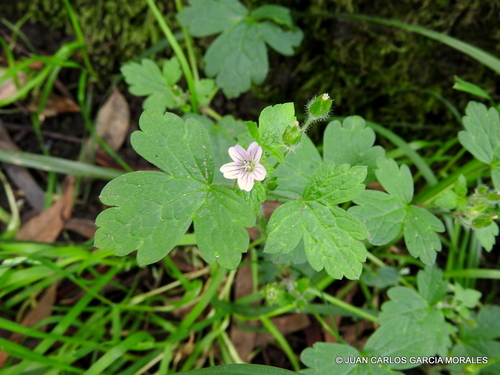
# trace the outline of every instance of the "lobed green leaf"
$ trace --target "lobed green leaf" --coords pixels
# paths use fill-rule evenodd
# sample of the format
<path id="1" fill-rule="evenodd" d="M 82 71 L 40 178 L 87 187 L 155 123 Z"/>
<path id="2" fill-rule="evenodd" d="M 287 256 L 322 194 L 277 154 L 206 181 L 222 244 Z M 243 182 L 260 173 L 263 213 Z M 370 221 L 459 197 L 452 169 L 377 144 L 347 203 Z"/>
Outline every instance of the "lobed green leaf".
<path id="1" fill-rule="evenodd" d="M 374 181 L 374 171 L 377 166 L 377 159 L 385 157 L 385 152 L 383 148 L 379 146 L 373 146 L 375 139 L 375 134 L 372 128 L 366 127 L 366 123 L 364 119 L 358 116 L 351 116 L 345 118 L 343 122 L 335 121 L 329 123 L 324 134 L 324 160 L 328 162 L 333 162 L 338 165 L 343 164 L 348 164 L 352 166 L 360 165 L 368 167 L 366 182 Z"/>
<path id="2" fill-rule="evenodd" d="M 245 227 L 250 227 L 254 225 L 255 219 L 253 212 L 245 201 L 231 189 L 225 187 L 213 185 L 209 190 L 204 202 L 194 217 L 194 225 L 197 243 L 202 257 L 210 264 L 217 262 L 222 266 L 229 269 L 235 269 L 239 264 L 241 260 L 241 253 L 248 249 L 249 241 L 249 237 Z"/>
<path id="3" fill-rule="evenodd" d="M 427 266 L 424 270 L 420 270 L 417 275 L 417 281 L 419 293 L 428 303 L 431 307 L 443 299 L 446 295 L 448 286 L 448 282 L 443 279 L 443 273 L 441 269 L 434 265 L 435 266 Z"/>
<path id="4" fill-rule="evenodd" d="M 304 199 L 311 201 L 315 201 L 328 206 L 335 205 L 353 200 L 354 198 L 358 196 L 364 191 L 365 187 L 363 183 L 366 177 L 366 167 L 362 166 L 351 167 L 346 164 L 335 167 L 334 163 L 323 162 L 316 170 L 313 174 L 310 181 L 306 187 L 304 193 Z"/>
<path id="5" fill-rule="evenodd" d="M 485 163 L 489 164 L 496 160 L 500 159 L 500 114 L 494 107 L 488 110 L 484 104 L 470 101 L 466 109 L 466 114 L 463 118 L 464 131 L 459 132 L 458 136 L 461 144 L 479 160 Z"/>
<path id="6" fill-rule="evenodd" d="M 405 242 L 410 253 L 412 255 L 419 258 L 425 265 L 431 265 L 435 263 L 436 253 L 441 250 L 441 242 L 436 232 L 443 232 L 445 228 L 442 222 L 436 217 L 428 211 L 420 207 L 414 206 L 409 206 L 407 212 L 407 216 L 404 225 L 404 232 Z"/>
<path id="7" fill-rule="evenodd" d="M 181 102 L 171 87 L 181 78 L 182 74 L 179 63 L 175 57 L 164 62 L 163 73 L 159 68 L 155 62 L 149 59 L 142 59 L 140 63 L 130 63 L 121 67 L 121 71 L 124 76 L 125 80 L 128 84 L 130 93 L 137 96 L 149 96 L 143 103 L 143 108 L 153 110 L 165 111 L 165 109 L 172 109 L 179 106 Z"/>
<path id="8" fill-rule="evenodd" d="M 383 192 L 372 190 L 365 190 L 361 195 L 353 199 L 357 206 L 350 207 L 348 211 L 364 222 L 369 233 L 368 240 L 371 244 L 379 246 L 388 243 L 397 237 L 402 231 L 406 214 L 406 205 L 400 199 L 391 196 Z"/>
<path id="9" fill-rule="evenodd" d="M 390 195 L 399 198 L 405 203 L 410 203 L 413 197 L 414 189 L 413 181 L 410 169 L 406 165 L 398 166 L 395 160 L 391 159 L 378 159 L 377 164 L 378 168 L 375 173 L 379 182 Z"/>
<path id="10" fill-rule="evenodd" d="M 139 121 L 141 131 L 137 131 L 132 134 L 131 142 L 137 153 L 150 162 L 170 175 L 179 178 L 194 179 L 202 183 L 212 183 L 214 169 L 211 142 L 205 128 L 200 122 L 190 118 L 185 122 L 177 116 L 171 113 L 162 114 L 156 111 L 144 111 Z"/>
<path id="11" fill-rule="evenodd" d="M 182 11 L 177 16 L 179 22 L 188 29 L 190 35 L 197 37 L 204 37 L 222 32 L 231 28 L 245 17 L 248 12 L 245 6 L 236 0 L 190 0 L 188 6 L 184 7 Z"/>

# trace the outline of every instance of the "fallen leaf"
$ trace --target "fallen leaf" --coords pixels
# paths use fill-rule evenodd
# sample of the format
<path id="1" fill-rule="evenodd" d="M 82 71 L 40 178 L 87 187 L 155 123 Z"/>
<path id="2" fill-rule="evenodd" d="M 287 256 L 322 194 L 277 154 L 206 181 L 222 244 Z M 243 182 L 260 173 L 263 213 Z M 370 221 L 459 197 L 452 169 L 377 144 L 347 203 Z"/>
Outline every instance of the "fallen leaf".
<path id="1" fill-rule="evenodd" d="M 242 329 L 238 327 L 236 320 L 234 317 L 230 332 L 230 338 L 239 356 L 243 361 L 250 362 L 251 358 L 251 354 L 255 347 L 256 332 Z M 237 300 L 252 293 L 252 283 L 251 264 L 246 264 L 238 268 L 233 285 L 234 287 L 234 298 Z M 244 324 L 254 327 L 258 326 L 258 321 L 249 321 Z M 244 258 L 248 260 L 248 255 Z"/>
<path id="2" fill-rule="evenodd" d="M 41 118 L 49 117 L 53 117 L 59 114 L 76 112 L 80 112 L 82 110 L 80 108 L 71 98 L 65 97 L 51 93 L 45 104 L 45 106 L 40 114 Z M 38 112 L 39 108 L 39 98 L 32 103 L 27 107 L 32 112 Z"/>
<path id="3" fill-rule="evenodd" d="M 304 329 L 310 325 L 310 321 L 307 314 L 292 314 L 271 318 L 270 320 L 276 327 L 284 336 L 291 333 Z M 255 342 L 255 346 L 263 346 L 276 339 L 273 335 L 269 333 L 258 333 Z"/>
<path id="4" fill-rule="evenodd" d="M 21 324 L 26 327 L 33 327 L 43 320 L 51 316 L 52 312 L 52 308 L 55 302 L 56 297 L 57 283 L 54 283 L 47 289 L 41 298 L 36 307 L 31 310 L 22 321 Z M 10 336 L 9 341 L 17 344 L 23 339 L 24 335 L 18 333 L 14 333 Z M 0 350 L 0 368 L 2 368 L 9 357 L 9 354 L 4 352 Z M 45 331 L 45 326 L 39 328 L 40 331 Z"/>
<path id="5" fill-rule="evenodd" d="M 19 240 L 49 242 L 55 241 L 64 227 L 66 221 L 70 218 L 72 210 L 75 176 L 67 176 L 64 184 L 65 186 L 63 196 L 49 208 L 43 211 L 38 215 L 32 218 L 22 225 L 22 226 L 16 237 Z"/>
<path id="6" fill-rule="evenodd" d="M 43 209 L 45 193 L 40 187 L 27 168 L 22 167 L 11 164 L 5 163 L 1 166 L 6 172 L 13 184 L 24 193 L 25 199 L 36 212 L 39 212 Z M 5 150 L 21 150 L 12 141 L 8 133 L 3 126 L 0 126 L 0 149 Z"/>
<path id="7" fill-rule="evenodd" d="M 24 86 L 27 81 L 27 75 L 22 71 L 18 71 L 16 74 L 18 80 L 19 88 L 12 77 L 8 78 L 0 84 L 0 101 L 7 100 L 14 96 L 18 92 L 20 87 Z M 6 73 L 6 69 L 0 69 L 0 78 Z"/>
<path id="8" fill-rule="evenodd" d="M 128 133 L 130 125 L 130 111 L 129 106 L 126 100 L 116 87 L 115 87 L 112 93 L 100 110 L 97 117 L 96 131 L 98 136 L 105 140 L 108 145 L 115 151 L 121 147 Z"/>

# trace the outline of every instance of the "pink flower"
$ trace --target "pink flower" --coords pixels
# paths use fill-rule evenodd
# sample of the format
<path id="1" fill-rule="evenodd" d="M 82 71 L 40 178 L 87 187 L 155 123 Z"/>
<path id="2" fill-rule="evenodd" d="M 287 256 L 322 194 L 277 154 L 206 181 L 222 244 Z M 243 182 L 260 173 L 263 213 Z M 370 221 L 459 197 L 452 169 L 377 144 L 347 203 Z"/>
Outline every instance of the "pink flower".
<path id="1" fill-rule="evenodd" d="M 257 142 L 253 142 L 246 151 L 243 147 L 238 145 L 229 148 L 228 152 L 233 162 L 228 163 L 223 165 L 220 169 L 226 179 L 237 179 L 238 185 L 241 190 L 251 191 L 254 185 L 254 180 L 261 181 L 265 179 L 266 174 L 266 170 L 259 162 L 263 151 Z"/>

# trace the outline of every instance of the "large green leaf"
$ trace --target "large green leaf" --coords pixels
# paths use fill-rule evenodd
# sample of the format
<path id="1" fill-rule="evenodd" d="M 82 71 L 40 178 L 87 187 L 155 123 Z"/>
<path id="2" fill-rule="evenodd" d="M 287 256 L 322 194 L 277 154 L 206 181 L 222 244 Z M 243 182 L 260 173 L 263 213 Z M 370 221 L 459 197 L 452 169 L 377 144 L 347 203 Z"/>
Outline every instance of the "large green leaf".
<path id="1" fill-rule="evenodd" d="M 245 226 L 252 226 L 254 221 L 253 211 L 243 198 L 227 187 L 211 185 L 214 171 L 212 147 L 208 132 L 200 122 L 192 118 L 185 121 L 170 113 L 163 115 L 158 112 L 146 111 L 140 119 L 140 130 L 132 134 L 132 143 L 136 152 L 165 172 L 144 171 L 128 173 L 110 182 L 103 190 L 100 197 L 103 203 L 113 207 L 106 210 L 97 217 L 96 224 L 101 228 L 96 232 L 95 245 L 103 250 L 113 250 L 116 255 L 125 255 L 138 249 L 137 259 L 140 265 L 153 263 L 161 259 L 177 245 L 194 220 L 196 236 L 201 255 L 210 263 L 217 262 L 227 268 L 236 268 L 241 259 L 241 253 L 247 250 L 249 241 Z"/>
<path id="2" fill-rule="evenodd" d="M 410 254 L 421 259 L 425 264 L 430 265 L 434 263 L 436 258 L 436 252 L 441 250 L 441 242 L 436 233 L 444 231 L 444 226 L 440 220 L 424 208 L 409 204 L 413 197 L 413 180 L 409 168 L 405 165 L 398 167 L 394 159 L 377 159 L 378 168 L 375 173 L 379 181 L 388 193 L 376 191 L 366 191 L 352 200 L 359 206 L 351 207 L 349 211 L 364 222 L 369 232 L 368 241 L 375 245 L 383 245 L 395 239 L 403 231 L 406 245 Z"/>
<path id="3" fill-rule="evenodd" d="M 344 276 L 351 279 L 359 278 L 362 268 L 362 263 L 366 258 L 366 249 L 361 241 L 366 238 L 367 233 L 364 225 L 353 215 L 334 205 L 351 199 L 362 190 L 363 186 L 361 182 L 366 178 L 366 168 L 362 167 L 349 168 L 345 165 L 337 168 L 331 163 L 326 163 L 319 167 L 313 174 L 305 189 L 304 199 L 290 201 L 278 207 L 271 217 L 268 226 L 268 237 L 264 251 L 275 254 L 279 253 L 284 254 L 292 252 L 302 239 L 308 262 L 317 272 L 324 268 L 328 274 L 335 278 L 340 278 Z M 329 180 L 328 184 L 324 182 L 324 173 L 336 177 Z"/>

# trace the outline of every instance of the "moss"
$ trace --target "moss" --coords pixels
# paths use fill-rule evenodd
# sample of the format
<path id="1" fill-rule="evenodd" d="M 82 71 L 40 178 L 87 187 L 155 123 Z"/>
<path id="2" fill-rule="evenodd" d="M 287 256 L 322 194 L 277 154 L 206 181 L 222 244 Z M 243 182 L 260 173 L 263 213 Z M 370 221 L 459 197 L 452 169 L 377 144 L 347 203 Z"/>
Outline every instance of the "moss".
<path id="1" fill-rule="evenodd" d="M 404 136 L 427 138 L 435 140 L 436 135 L 445 137 L 454 136 L 459 125 L 451 113 L 439 99 L 439 94 L 449 100 L 462 112 L 468 100 L 481 100 L 452 89 L 454 75 L 478 84 L 495 97 L 500 81 L 498 75 L 469 57 L 451 48 L 422 36 L 392 27 L 366 22 L 329 17 L 334 13 L 353 13 L 370 15 L 415 24 L 448 34 L 484 49 L 493 54 L 500 55 L 500 46 L 497 41 L 500 34 L 499 14 L 500 4 L 493 0 L 424 1 L 406 0 L 379 2 L 368 0 L 351 1 L 313 0 L 307 2 L 284 0 L 276 0 L 272 2 L 295 9 L 294 19 L 305 32 L 305 38 L 297 55 L 291 58 L 282 57 L 272 54 L 273 64 L 269 79 L 262 87 L 256 89 L 259 98 L 265 102 L 293 101 L 297 103 L 306 103 L 311 96 L 320 92 L 328 92 L 335 100 L 335 115 L 357 114 L 391 127 Z M 294 78 L 285 84 L 282 78 L 283 72 L 287 72 Z M 250 0 L 251 6 L 256 7 L 269 1 Z"/>
<path id="2" fill-rule="evenodd" d="M 120 65 L 142 53 L 147 49 L 161 40 L 163 36 L 145 0 L 72 0 L 72 5 L 79 23 L 83 31 L 89 53 L 94 63 L 103 76 L 118 69 Z M 66 34 L 73 35 L 73 28 L 69 17 L 62 1 L 44 0 L 31 0 L 29 1 L 18 1 L 17 6 L 20 14 L 28 13 L 32 22 L 40 22 L 52 30 L 63 29 Z M 170 22 L 174 21 L 175 15 L 174 4 L 170 1 L 158 2 L 158 6 Z"/>

